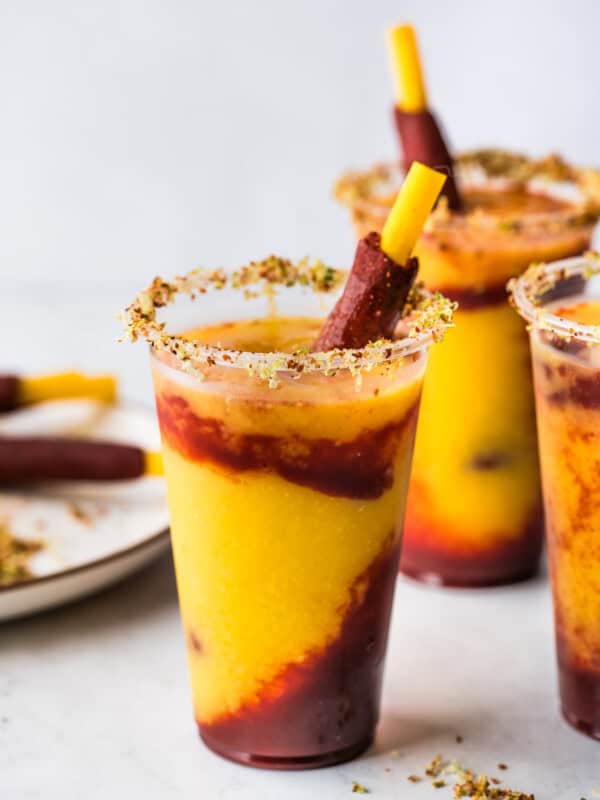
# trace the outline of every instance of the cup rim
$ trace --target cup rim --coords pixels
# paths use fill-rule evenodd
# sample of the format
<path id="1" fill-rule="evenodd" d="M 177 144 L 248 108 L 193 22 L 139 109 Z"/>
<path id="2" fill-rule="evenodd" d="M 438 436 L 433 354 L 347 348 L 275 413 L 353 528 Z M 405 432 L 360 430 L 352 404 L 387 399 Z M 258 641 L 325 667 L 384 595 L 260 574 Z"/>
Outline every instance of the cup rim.
<path id="1" fill-rule="evenodd" d="M 457 154 L 454 160 L 457 180 L 462 184 L 498 190 L 520 186 L 529 186 L 533 189 L 553 193 L 568 204 L 566 208 L 510 215 L 501 217 L 477 208 L 467 212 L 452 213 L 444 202 L 440 202 L 430 216 L 425 231 L 429 231 L 467 228 L 473 230 L 494 228 L 517 235 L 527 230 L 544 228 L 553 231 L 562 228 L 592 226 L 600 216 L 600 170 L 575 166 L 554 154 L 538 159 L 499 149 L 482 149 Z M 340 177 L 333 188 L 334 198 L 357 214 L 363 213 L 385 221 L 390 207 L 381 202 L 399 189 L 404 173 L 399 162 L 381 162 L 367 169 L 349 171 Z M 564 197 L 567 191 L 578 194 L 577 198 Z"/>
<path id="2" fill-rule="evenodd" d="M 305 259 L 295 262 L 273 255 L 262 261 L 253 262 L 236 270 L 198 268 L 169 282 L 157 277 L 122 313 L 126 337 L 133 341 L 144 338 L 158 355 L 162 350 L 172 355 L 180 368 L 196 377 L 202 378 L 207 367 L 217 366 L 244 368 L 252 375 L 266 380 L 276 386 L 276 374 L 285 372 L 297 376 L 303 373 L 318 372 L 329 375 L 345 370 L 357 375 L 363 370 L 368 371 L 376 366 L 393 362 L 422 350 L 441 338 L 445 329 L 452 326 L 452 315 L 455 305 L 440 294 L 429 292 L 420 284 L 414 287 L 408 302 L 411 313 L 407 320 L 407 336 L 396 340 L 382 339 L 360 348 L 338 349 L 325 352 L 269 353 L 256 353 L 209 345 L 168 332 L 164 323 L 157 318 L 157 311 L 173 302 L 177 296 L 184 295 L 193 300 L 199 295 L 220 291 L 226 288 L 242 292 L 244 297 L 255 297 L 262 293 L 271 298 L 278 291 L 297 286 L 320 293 L 329 293 L 341 286 L 348 271 L 326 266 L 322 262 Z"/>
<path id="3" fill-rule="evenodd" d="M 530 329 L 549 331 L 567 341 L 575 339 L 588 343 L 596 344 L 600 343 L 600 325 L 592 325 L 580 323 L 565 318 L 544 309 L 542 302 L 543 295 L 561 282 L 577 276 L 587 279 L 600 273 L 600 254 L 594 251 L 589 251 L 583 255 L 552 262 L 534 263 L 520 276 L 509 281 L 507 287 L 510 294 L 511 303 L 517 311 L 529 324 Z"/>

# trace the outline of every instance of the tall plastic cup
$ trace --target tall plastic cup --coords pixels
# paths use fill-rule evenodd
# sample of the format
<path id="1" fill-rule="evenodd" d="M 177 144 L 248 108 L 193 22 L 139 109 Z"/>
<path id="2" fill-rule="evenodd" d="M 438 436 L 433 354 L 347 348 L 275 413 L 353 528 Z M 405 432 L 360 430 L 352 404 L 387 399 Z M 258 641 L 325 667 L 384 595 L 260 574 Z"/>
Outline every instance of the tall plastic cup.
<path id="1" fill-rule="evenodd" d="M 445 324 L 434 311 L 445 303 L 425 298 L 415 317 L 420 332 L 394 342 L 378 343 L 359 350 L 312 354 L 304 347 L 269 353 L 301 328 L 316 330 L 305 318 L 321 317 L 334 300 L 332 289 L 342 274 L 320 267 L 298 266 L 274 258 L 231 274 L 200 271 L 169 285 L 158 281 L 127 310 L 130 334 L 147 338 L 152 344 L 152 367 L 162 442 L 180 606 L 185 634 L 195 714 L 202 740 L 215 752 L 241 763 L 276 769 L 297 769 L 327 765 L 353 758 L 372 742 L 379 713 L 380 692 L 418 407 L 429 344 Z M 162 328 L 155 314 L 168 303 L 166 328 Z M 280 316 L 267 316 L 276 302 Z"/>
<path id="2" fill-rule="evenodd" d="M 425 285 L 458 302 L 455 327 L 431 356 L 423 393 L 407 506 L 401 570 L 424 581 L 459 586 L 482 586 L 508 583 L 532 576 L 538 568 L 543 537 L 543 518 L 531 373 L 526 328 L 508 303 L 506 280 L 521 273 L 533 261 L 551 260 L 581 253 L 589 247 L 598 208 L 593 173 L 576 169 L 555 158 L 537 162 L 507 153 L 484 151 L 458 157 L 459 181 L 467 212 L 451 213 L 442 204 L 431 217 L 416 248 Z M 365 173 L 351 173 L 339 182 L 336 194 L 349 208 L 358 237 L 381 228 L 403 177 L 399 167 L 385 164 Z"/>
<path id="3" fill-rule="evenodd" d="M 513 284 L 514 300 L 517 308 L 530 324 L 530 330 L 549 559 L 553 592 L 561 703 L 564 716 L 573 726 L 600 740 L 600 281 L 598 256 L 534 266 Z"/>

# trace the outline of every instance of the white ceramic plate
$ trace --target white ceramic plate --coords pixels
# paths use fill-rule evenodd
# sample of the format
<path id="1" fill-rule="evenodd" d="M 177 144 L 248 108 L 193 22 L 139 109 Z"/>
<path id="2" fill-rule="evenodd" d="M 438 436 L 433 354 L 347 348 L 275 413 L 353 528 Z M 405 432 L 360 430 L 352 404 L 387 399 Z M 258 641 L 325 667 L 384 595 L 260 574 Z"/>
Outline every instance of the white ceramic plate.
<path id="1" fill-rule="evenodd" d="M 0 521 L 7 524 L 12 534 L 23 539 L 41 540 L 45 546 L 28 561 L 33 577 L 17 584 L 0 588 L 0 621 L 36 613 L 88 595 L 112 584 L 140 569 L 169 547 L 168 516 L 163 479 L 159 478 L 143 478 L 138 480 L 109 483 L 65 482 L 28 487 L 27 491 L 0 491 Z M 86 401 L 70 401 L 45 404 L 0 417 L 0 434 L 27 435 L 75 435 L 136 444 L 148 449 L 157 449 L 159 440 L 154 413 L 143 408 L 124 405 L 109 407 Z"/>

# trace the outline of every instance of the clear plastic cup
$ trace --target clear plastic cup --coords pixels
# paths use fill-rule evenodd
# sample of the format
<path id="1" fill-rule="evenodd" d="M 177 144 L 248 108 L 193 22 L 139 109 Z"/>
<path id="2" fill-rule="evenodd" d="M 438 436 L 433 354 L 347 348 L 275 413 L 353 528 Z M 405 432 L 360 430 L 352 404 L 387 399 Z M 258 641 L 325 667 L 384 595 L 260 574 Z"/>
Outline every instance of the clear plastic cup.
<path id="1" fill-rule="evenodd" d="M 459 586 L 482 586 L 508 583 L 530 577 L 538 568 L 543 538 L 543 518 L 528 337 L 524 325 L 507 301 L 506 280 L 521 273 L 533 261 L 552 260 L 581 253 L 589 247 L 598 211 L 598 173 L 576 169 L 554 157 L 536 162 L 510 153 L 484 151 L 457 156 L 458 180 L 466 205 L 466 213 L 451 213 L 441 204 L 431 217 L 414 252 L 420 259 L 420 276 L 428 287 L 458 302 L 455 327 L 431 356 L 423 393 L 407 506 L 401 566 L 402 571 L 424 581 Z M 335 193 L 348 207 L 358 236 L 381 228 L 403 178 L 399 166 L 389 164 L 343 177 Z"/>
<path id="2" fill-rule="evenodd" d="M 591 316 L 600 322 L 600 265 L 595 255 L 533 267 L 512 283 L 513 298 L 517 309 L 529 323 L 533 366 L 548 549 L 554 604 L 560 693 L 563 715 L 572 726 L 600 740 L 600 325 L 580 324 L 568 318 L 589 307 Z"/>
<path id="3" fill-rule="evenodd" d="M 413 322 L 420 329 L 399 341 L 383 342 L 358 350 L 325 353 L 255 352 L 203 344 L 175 335 L 207 324 L 236 323 L 246 334 L 265 325 L 276 303 L 282 327 L 297 325 L 298 318 L 322 318 L 336 298 L 331 288 L 344 275 L 338 272 L 271 259 L 232 274 L 196 272 L 172 285 L 157 282 L 127 310 L 130 334 L 147 338 L 152 344 L 152 368 L 161 433 L 180 606 L 186 641 L 195 715 L 202 739 L 212 750 L 236 762 L 275 769 L 299 769 L 329 765 L 353 758 L 371 744 L 379 714 L 379 701 L 417 412 L 429 344 L 448 322 L 447 303 L 425 299 Z M 157 307 L 166 321 L 165 330 L 156 319 Z"/>

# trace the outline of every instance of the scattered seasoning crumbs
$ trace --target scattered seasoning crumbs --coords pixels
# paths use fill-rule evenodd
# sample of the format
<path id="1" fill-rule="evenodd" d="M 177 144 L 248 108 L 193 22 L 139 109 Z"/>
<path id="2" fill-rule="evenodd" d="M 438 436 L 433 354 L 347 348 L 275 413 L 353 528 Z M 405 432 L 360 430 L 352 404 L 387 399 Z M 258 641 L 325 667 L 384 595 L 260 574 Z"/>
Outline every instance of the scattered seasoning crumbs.
<path id="1" fill-rule="evenodd" d="M 355 793 L 363 794 L 370 793 L 369 789 L 368 789 L 363 785 L 357 782 L 353 782 L 352 787 L 352 792 Z"/>
<path id="2" fill-rule="evenodd" d="M 459 744 L 463 743 L 464 740 L 462 736 L 461 735 L 457 735 L 456 738 L 456 742 Z"/>
<path id="3" fill-rule="evenodd" d="M 429 777 L 438 777 L 447 765 L 444 761 L 442 756 L 443 755 L 439 754 L 434 757 L 425 770 L 425 774 Z"/>
<path id="4" fill-rule="evenodd" d="M 28 564 L 30 557 L 35 553 L 43 549 L 43 542 L 39 541 L 21 539 L 14 536 L 5 523 L 0 522 L 0 587 L 6 586 L 24 581 L 32 577 Z"/>
<path id="5" fill-rule="evenodd" d="M 455 780 L 453 791 L 453 796 L 455 800 L 466 798 L 470 800 L 535 800 L 533 794 L 529 794 L 499 786 L 501 782 L 498 778 L 481 775 L 476 776 L 471 770 L 465 768 L 456 760 L 445 760 L 442 755 L 438 754 L 432 760 L 425 770 L 426 776 L 436 778 L 431 782 L 434 788 L 442 788 L 448 785 L 447 780 L 439 776 L 446 776 L 453 775 Z M 423 779 L 417 775 L 410 775 L 407 779 L 415 784 Z M 503 770 L 508 769 L 507 765 L 502 763 L 497 766 Z"/>
<path id="6" fill-rule="evenodd" d="M 494 787 L 490 785 L 489 779 L 484 775 L 479 775 L 476 779 L 472 779 L 460 784 L 454 785 L 454 796 L 455 800 L 462 798 L 469 798 L 472 800 L 534 800 L 534 795 L 524 793 L 507 788 Z"/>
<path id="7" fill-rule="evenodd" d="M 84 525 L 89 526 L 92 524 L 92 518 L 88 512 L 83 508 L 79 505 L 75 503 L 69 503 L 68 510 L 72 517 Z"/>

